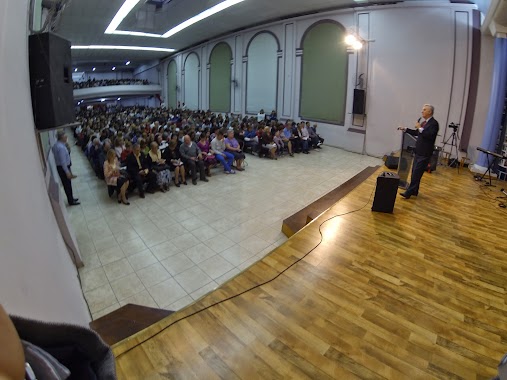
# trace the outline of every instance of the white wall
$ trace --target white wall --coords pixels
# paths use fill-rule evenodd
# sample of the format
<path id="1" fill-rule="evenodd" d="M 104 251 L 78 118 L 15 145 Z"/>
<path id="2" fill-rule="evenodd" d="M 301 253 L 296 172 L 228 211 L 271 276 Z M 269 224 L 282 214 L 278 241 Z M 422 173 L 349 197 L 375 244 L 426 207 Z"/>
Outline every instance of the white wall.
<path id="1" fill-rule="evenodd" d="M 272 34 L 266 33 L 261 33 L 252 40 L 248 48 L 247 74 L 246 107 L 246 112 L 252 114 L 257 114 L 262 108 L 268 114 L 272 110 L 276 110 L 278 80 L 278 56 L 277 58 L 278 43 Z"/>
<path id="2" fill-rule="evenodd" d="M 185 104 L 188 109 L 192 109 L 194 110 L 199 109 L 199 59 L 197 54 L 192 53 L 187 56 L 185 60 L 184 69 L 184 95 L 183 99 Z"/>
<path id="3" fill-rule="evenodd" d="M 77 279 L 77 271 L 73 265 L 65 246 L 51 207 L 41 166 L 33 123 L 30 95 L 28 61 L 28 0 L 2 0 L 0 4 L 0 89 L 0 140 L 2 144 L 0 151 L 0 172 L 2 176 L 2 198 L 0 202 L 0 301 L 9 313 L 50 321 L 62 321 L 86 325 L 91 320 Z M 14 163 L 12 157 L 18 157 Z"/>
<path id="4" fill-rule="evenodd" d="M 148 80 L 151 83 L 156 84 L 160 84 L 161 72 L 161 66 L 159 66 L 159 60 L 153 61 L 145 65 L 140 66 L 134 70 L 133 74 L 133 78 L 136 79 Z"/>

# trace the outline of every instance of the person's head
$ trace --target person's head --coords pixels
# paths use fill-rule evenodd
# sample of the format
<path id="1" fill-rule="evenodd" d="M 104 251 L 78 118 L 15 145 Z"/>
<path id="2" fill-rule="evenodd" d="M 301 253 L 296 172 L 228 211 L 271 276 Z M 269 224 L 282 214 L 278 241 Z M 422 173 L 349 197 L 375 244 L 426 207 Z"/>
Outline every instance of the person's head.
<path id="1" fill-rule="evenodd" d="M 308 120 L 306 123 L 306 127 L 309 128 L 310 128 L 310 123 Z"/>
<path id="2" fill-rule="evenodd" d="M 233 139 L 234 137 L 234 130 L 230 129 L 229 131 L 228 129 L 227 135 L 228 139 Z"/>
<path id="3" fill-rule="evenodd" d="M 150 145 L 150 148 L 153 153 L 157 153 L 158 149 L 158 145 L 157 142 L 153 141 Z"/>
<path id="4" fill-rule="evenodd" d="M 107 160 L 109 163 L 113 163 L 115 158 L 116 158 L 116 154 L 114 150 L 112 149 L 111 149 L 107 151 Z"/>
<path id="5" fill-rule="evenodd" d="M 122 147 L 123 145 L 123 139 L 119 138 L 116 138 L 115 143 L 115 147 Z"/>
<path id="6" fill-rule="evenodd" d="M 185 135 L 183 139 L 184 139 L 184 143 L 187 145 L 190 145 L 191 143 L 191 139 L 189 135 Z"/>
<path id="7" fill-rule="evenodd" d="M 62 142 L 65 143 L 67 142 L 67 136 L 65 132 L 63 131 L 58 131 L 57 134 L 57 140 Z"/>
<path id="8" fill-rule="evenodd" d="M 199 137 L 200 141 L 205 142 L 207 138 L 205 133 L 201 133 Z"/>
<path id="9" fill-rule="evenodd" d="M 268 134 L 270 133 L 270 127 L 266 126 L 265 128 L 264 126 L 264 132 Z"/>
<path id="10" fill-rule="evenodd" d="M 219 139 L 219 141 L 223 139 L 224 138 L 224 134 L 222 130 L 217 130 L 216 133 L 216 137 L 218 141 Z"/>
<path id="11" fill-rule="evenodd" d="M 278 129 L 275 133 L 275 136 L 278 137 L 280 136 L 280 132 Z"/>
<path id="12" fill-rule="evenodd" d="M 434 106 L 433 106 L 429 104 L 425 104 L 422 109 L 422 111 L 421 113 L 423 118 L 426 119 L 430 118 L 434 113 Z"/>
<path id="13" fill-rule="evenodd" d="M 141 147 L 139 143 L 137 143 L 133 145 L 133 152 L 136 156 L 140 156 L 139 155 L 141 151 Z"/>
<path id="14" fill-rule="evenodd" d="M 128 140 L 125 144 L 125 149 L 127 150 L 131 150 L 132 148 L 132 143 L 129 141 Z"/>
<path id="15" fill-rule="evenodd" d="M 264 110 L 262 108 L 259 113 L 262 114 L 264 114 Z"/>
<path id="16" fill-rule="evenodd" d="M 139 142 L 141 150 L 144 150 L 145 149 L 147 145 L 146 140 L 142 139 Z"/>

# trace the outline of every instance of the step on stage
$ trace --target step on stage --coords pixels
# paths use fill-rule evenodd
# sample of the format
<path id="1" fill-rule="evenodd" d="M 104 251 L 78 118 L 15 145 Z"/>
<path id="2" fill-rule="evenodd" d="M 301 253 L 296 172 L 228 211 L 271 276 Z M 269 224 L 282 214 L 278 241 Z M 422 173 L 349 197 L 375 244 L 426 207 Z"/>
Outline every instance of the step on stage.
<path id="1" fill-rule="evenodd" d="M 211 379 L 228 378 L 253 379 L 289 378 L 328 379 L 409 379 L 490 378 L 495 375 L 498 362 L 507 350 L 507 315 L 506 294 L 507 274 L 506 211 L 498 207 L 493 189 L 481 187 L 468 172 L 459 174 L 450 167 L 423 176 L 419 197 L 408 200 L 397 198 L 393 214 L 371 212 L 372 193 L 381 167 L 356 188 L 258 263 L 192 305 L 169 316 L 128 339 L 113 345 L 120 379 L 177 378 Z M 197 311 L 271 279 L 296 262 L 298 262 L 271 282 L 193 315 Z M 361 210 L 333 218 L 321 226 L 323 242 L 305 257 L 320 241 L 319 225 L 330 217 L 357 209 Z"/>

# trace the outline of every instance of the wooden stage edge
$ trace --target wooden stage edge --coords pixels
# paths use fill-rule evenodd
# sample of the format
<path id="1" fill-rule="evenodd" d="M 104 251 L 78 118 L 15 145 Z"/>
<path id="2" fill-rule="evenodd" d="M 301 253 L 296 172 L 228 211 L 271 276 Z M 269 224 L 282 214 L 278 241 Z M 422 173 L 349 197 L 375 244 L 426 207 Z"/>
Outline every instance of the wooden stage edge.
<path id="1" fill-rule="evenodd" d="M 500 359 L 507 350 L 507 307 L 506 300 L 507 266 L 505 237 L 507 213 L 495 200 L 500 187 L 486 188 L 475 182 L 470 172 L 457 173 L 456 169 L 440 167 L 436 172 L 424 175 L 419 196 L 408 201 L 398 197 L 393 214 L 373 213 L 370 208 L 376 177 L 381 168 L 322 215 L 260 261 L 197 302 L 113 346 L 119 379 L 193 378 L 198 379 L 240 378 L 245 379 L 285 378 L 354 379 L 486 379 L 494 376 Z M 320 242 L 319 221 L 360 208 L 359 211 L 331 219 L 321 227 L 323 242 L 308 254 Z M 228 300 L 251 287 L 255 289 Z M 254 287 L 275 278 L 264 285 Z M 219 305 L 208 307 L 223 300 Z"/>
<path id="2" fill-rule="evenodd" d="M 375 172 L 376 172 L 379 166 L 371 167 L 371 166 L 364 169 L 360 172 L 336 188 L 309 205 L 287 218 L 283 220 L 282 228 L 282 232 L 289 238 L 306 226 L 311 221 L 315 219 L 345 196 L 351 191 L 363 182 Z"/>

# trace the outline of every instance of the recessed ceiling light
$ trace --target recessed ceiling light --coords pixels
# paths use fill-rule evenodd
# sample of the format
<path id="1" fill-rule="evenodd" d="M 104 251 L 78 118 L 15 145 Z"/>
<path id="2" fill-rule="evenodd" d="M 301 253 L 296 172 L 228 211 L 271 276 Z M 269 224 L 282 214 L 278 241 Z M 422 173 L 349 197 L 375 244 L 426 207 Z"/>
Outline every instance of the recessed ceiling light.
<path id="1" fill-rule="evenodd" d="M 103 98 L 99 100 L 101 101 L 102 102 L 103 102 L 107 99 Z"/>
<path id="2" fill-rule="evenodd" d="M 167 38 L 194 24 L 204 19 L 224 10 L 245 0 L 226 0 L 206 10 L 174 27 L 168 31 L 162 36 L 165 38 Z"/>
<path id="3" fill-rule="evenodd" d="M 118 101 L 122 100 L 121 99 L 121 97 L 117 98 Z"/>
<path id="4" fill-rule="evenodd" d="M 93 66 L 92 71 L 95 71 L 97 69 L 94 67 Z"/>
<path id="5" fill-rule="evenodd" d="M 109 45 L 76 45 L 71 47 L 71 49 L 85 49 L 96 50 L 100 49 L 105 50 L 126 50 L 145 51 L 168 52 L 174 52 L 176 49 L 166 48 L 151 47 L 131 46 Z"/>
<path id="6" fill-rule="evenodd" d="M 77 72 L 78 69 L 76 68 L 75 67 L 74 72 Z"/>
<path id="7" fill-rule="evenodd" d="M 132 62 L 128 61 L 124 64 L 127 65 L 128 65 Z"/>
<path id="8" fill-rule="evenodd" d="M 113 72 L 116 68 L 114 65 L 112 68 Z"/>
<path id="9" fill-rule="evenodd" d="M 139 2 L 141 0 L 125 0 L 125 1 L 116 14 L 109 25 L 106 29 L 105 33 L 110 34 L 114 33 L 123 20 L 130 12 Z"/>

